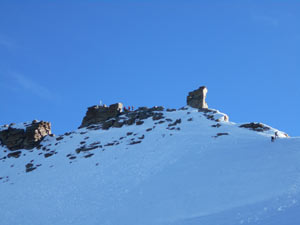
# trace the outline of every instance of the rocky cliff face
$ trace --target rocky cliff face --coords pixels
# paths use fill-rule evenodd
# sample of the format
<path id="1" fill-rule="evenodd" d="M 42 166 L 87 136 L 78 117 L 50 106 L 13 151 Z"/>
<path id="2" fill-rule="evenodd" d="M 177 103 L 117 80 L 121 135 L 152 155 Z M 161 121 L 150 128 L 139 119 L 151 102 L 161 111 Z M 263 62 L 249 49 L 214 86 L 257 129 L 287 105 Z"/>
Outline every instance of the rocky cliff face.
<path id="1" fill-rule="evenodd" d="M 14 126 L 14 124 L 9 125 L 5 125 L 0 128 L 0 138 L 1 144 L 6 146 L 10 150 L 27 149 L 31 149 L 38 146 L 39 144 L 45 136 L 50 135 L 51 135 L 51 123 L 43 121 L 39 122 L 35 120 L 30 123 L 24 123 L 23 126 Z"/>
<path id="2" fill-rule="evenodd" d="M 88 110 L 80 128 L 95 129 L 93 130 L 101 129 L 106 130 L 112 127 L 120 128 L 124 125 L 134 125 L 132 124 L 141 125 L 145 122 L 143 121 L 151 116 L 153 120 L 158 120 L 163 118 L 161 111 L 165 109 L 161 106 L 156 106 L 151 108 L 145 107 L 140 107 L 134 111 L 119 111 L 120 108 L 114 107 L 118 105 L 122 105 L 122 103 L 117 103 L 103 109 L 103 107 L 95 106 L 88 108 Z M 113 110 L 108 111 L 109 108 L 113 108 Z"/>
<path id="3" fill-rule="evenodd" d="M 123 106 L 123 104 L 121 103 L 115 103 L 117 104 L 113 104 L 108 107 L 106 105 L 102 106 L 99 106 L 97 105 L 89 107 L 84 118 L 80 127 L 80 128 L 89 126 L 89 125 L 93 124 L 97 124 L 102 123 L 109 119 L 117 116 L 121 114 Z"/>

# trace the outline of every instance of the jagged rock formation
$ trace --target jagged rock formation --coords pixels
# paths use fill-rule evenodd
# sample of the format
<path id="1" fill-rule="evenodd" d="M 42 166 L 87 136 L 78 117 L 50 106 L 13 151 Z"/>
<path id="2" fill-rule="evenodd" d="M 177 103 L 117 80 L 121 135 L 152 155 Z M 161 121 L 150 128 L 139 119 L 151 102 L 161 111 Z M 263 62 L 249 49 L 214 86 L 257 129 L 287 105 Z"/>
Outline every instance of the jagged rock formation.
<path id="1" fill-rule="evenodd" d="M 87 112 L 80 127 L 80 128 L 87 127 L 87 129 L 102 129 L 106 130 L 112 127 L 120 128 L 124 125 L 131 125 L 135 124 L 138 125 L 142 125 L 145 119 L 152 117 L 153 120 L 159 120 L 163 118 L 163 113 L 159 112 L 165 109 L 161 106 L 157 106 L 150 108 L 144 107 L 140 107 L 134 111 L 121 111 L 119 107 L 116 107 L 117 104 L 120 106 L 123 104 L 119 103 L 107 107 L 95 106 L 89 107 Z M 111 111 L 107 110 L 111 107 Z"/>
<path id="2" fill-rule="evenodd" d="M 1 127 L 0 132 L 0 138 L 1 144 L 6 146 L 9 150 L 28 149 L 33 149 L 31 148 L 37 147 L 44 137 L 48 135 L 51 135 L 51 123 L 43 121 L 39 122 L 35 120 L 31 122 L 33 123 L 25 123 L 24 122 L 23 127 L 14 127 L 14 124 L 8 125 Z"/>
<path id="3" fill-rule="evenodd" d="M 143 120 L 152 117 L 154 121 L 162 118 L 162 114 L 154 111 L 162 111 L 165 109 L 162 107 L 155 107 L 149 108 L 145 107 L 141 107 L 134 111 L 123 110 L 123 103 L 117 103 L 109 106 L 103 105 L 105 106 L 99 106 L 97 105 L 89 107 L 83 120 L 79 128 L 97 129 L 101 128 L 104 129 L 108 129 L 111 127 L 121 127 L 125 124 L 126 125 L 131 125 L 135 123 L 139 125 L 143 124 Z M 205 101 L 207 89 L 204 85 L 198 89 L 194 91 L 189 93 L 187 97 L 187 105 L 202 110 L 208 110 L 207 104 Z M 220 120 L 228 121 L 228 115 Z M 172 109 L 167 109 L 167 111 L 175 111 Z M 211 112 L 210 110 L 205 113 Z M 209 116 L 213 117 L 212 115 Z"/>
<path id="4" fill-rule="evenodd" d="M 121 103 L 115 103 L 117 104 L 113 104 L 108 107 L 106 105 L 100 106 L 97 105 L 89 107 L 84 118 L 83 119 L 81 126 L 78 128 L 86 127 L 92 124 L 97 124 L 102 123 L 109 119 L 117 116 L 121 114 L 123 108 L 123 104 Z"/>
<path id="5" fill-rule="evenodd" d="M 206 87 L 204 86 L 203 86 L 198 89 L 188 93 L 190 94 L 187 97 L 187 105 L 188 105 L 194 108 L 198 108 L 200 109 L 204 108 L 208 108 L 208 106 L 205 100 L 206 98 L 207 91 L 208 91 Z"/>

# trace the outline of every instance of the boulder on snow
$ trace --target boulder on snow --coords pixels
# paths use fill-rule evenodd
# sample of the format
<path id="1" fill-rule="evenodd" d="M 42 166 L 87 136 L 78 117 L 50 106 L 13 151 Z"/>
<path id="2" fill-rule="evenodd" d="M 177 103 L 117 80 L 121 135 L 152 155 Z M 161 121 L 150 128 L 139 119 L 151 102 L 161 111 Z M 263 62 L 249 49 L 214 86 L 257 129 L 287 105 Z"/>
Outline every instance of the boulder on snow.
<path id="1" fill-rule="evenodd" d="M 204 108 L 208 108 L 208 106 L 205 100 L 206 98 L 207 91 L 208 91 L 206 87 L 204 86 L 203 86 L 198 89 L 188 93 L 190 94 L 187 97 L 187 105 L 191 106 L 191 107 L 200 109 Z"/>
<path id="2" fill-rule="evenodd" d="M 24 126 L 19 127 L 19 126 L 10 125 L 9 127 L 2 127 L 5 128 L 0 130 L 0 138 L 1 144 L 6 146 L 10 150 L 27 149 L 31 149 L 35 147 L 37 147 L 44 137 L 51 134 L 51 123 L 49 122 L 41 121 L 39 122 L 35 120 L 31 123 L 25 123 Z"/>

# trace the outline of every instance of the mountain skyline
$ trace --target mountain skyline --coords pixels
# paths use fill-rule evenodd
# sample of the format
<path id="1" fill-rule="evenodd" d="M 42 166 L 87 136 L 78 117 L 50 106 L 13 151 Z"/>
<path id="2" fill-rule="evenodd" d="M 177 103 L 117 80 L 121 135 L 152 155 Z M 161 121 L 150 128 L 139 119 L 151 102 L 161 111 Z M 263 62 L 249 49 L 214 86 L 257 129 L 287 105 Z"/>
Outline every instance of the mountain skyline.
<path id="1" fill-rule="evenodd" d="M 0 124 L 16 123 L 38 119 L 52 122 L 53 133 L 61 134 L 75 129 L 79 126 L 87 108 L 100 102 L 108 105 L 119 102 L 133 107 L 162 105 L 168 108 L 179 108 L 186 105 L 186 93 L 204 84 L 208 89 L 207 101 L 210 108 L 215 108 L 227 113 L 232 120 L 238 122 L 263 122 L 284 131 L 293 136 L 299 136 L 300 130 L 296 123 L 300 110 L 298 101 L 300 94 L 298 86 L 300 70 L 298 60 L 300 56 L 300 32 L 299 3 L 294 1 L 279 2 L 259 1 L 242 1 L 211 2 L 195 1 L 125 1 L 76 1 L 71 3 L 67 1 L 44 1 L 40 3 L 36 1 L 0 1 L 0 93 L 2 97 L 0 117 Z"/>

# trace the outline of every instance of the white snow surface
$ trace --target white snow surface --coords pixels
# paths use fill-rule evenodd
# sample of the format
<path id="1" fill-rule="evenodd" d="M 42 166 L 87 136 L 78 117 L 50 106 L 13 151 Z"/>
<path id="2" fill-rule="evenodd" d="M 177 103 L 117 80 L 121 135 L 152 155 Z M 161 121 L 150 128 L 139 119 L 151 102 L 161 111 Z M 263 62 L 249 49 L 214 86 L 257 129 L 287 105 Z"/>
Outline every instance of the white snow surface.
<path id="1" fill-rule="evenodd" d="M 165 118 L 160 120 L 165 122 L 154 121 L 150 117 L 141 125 L 134 125 L 106 130 L 97 130 L 79 129 L 67 135 L 61 140 L 49 136 L 43 140 L 41 149 L 23 150 L 20 158 L 3 158 L 10 152 L 4 146 L 0 147 L 0 208 L 0 225 L 159 225 L 236 225 L 240 224 L 255 225 L 300 225 L 300 137 L 284 138 L 283 132 L 279 132 L 281 137 L 271 143 L 271 137 L 277 129 L 272 128 L 265 132 L 258 132 L 244 128 L 240 128 L 238 124 L 230 122 L 217 122 L 206 118 L 203 112 L 190 108 L 172 112 L 163 112 Z M 86 152 L 75 153 L 77 148 L 84 146 L 102 146 Z M 31 162 L 37 168 L 30 172 L 25 172 L 25 165 Z M 181 123 L 177 124 L 172 131 L 166 127 L 177 119 L 181 119 Z M 217 112 L 214 118 L 221 119 L 224 114 Z M 45 153 L 57 153 L 46 158 Z M 219 123 L 221 127 L 211 127 Z M 77 159 L 70 159 L 73 155 Z M 172 122 L 165 121 L 170 118 Z"/>

